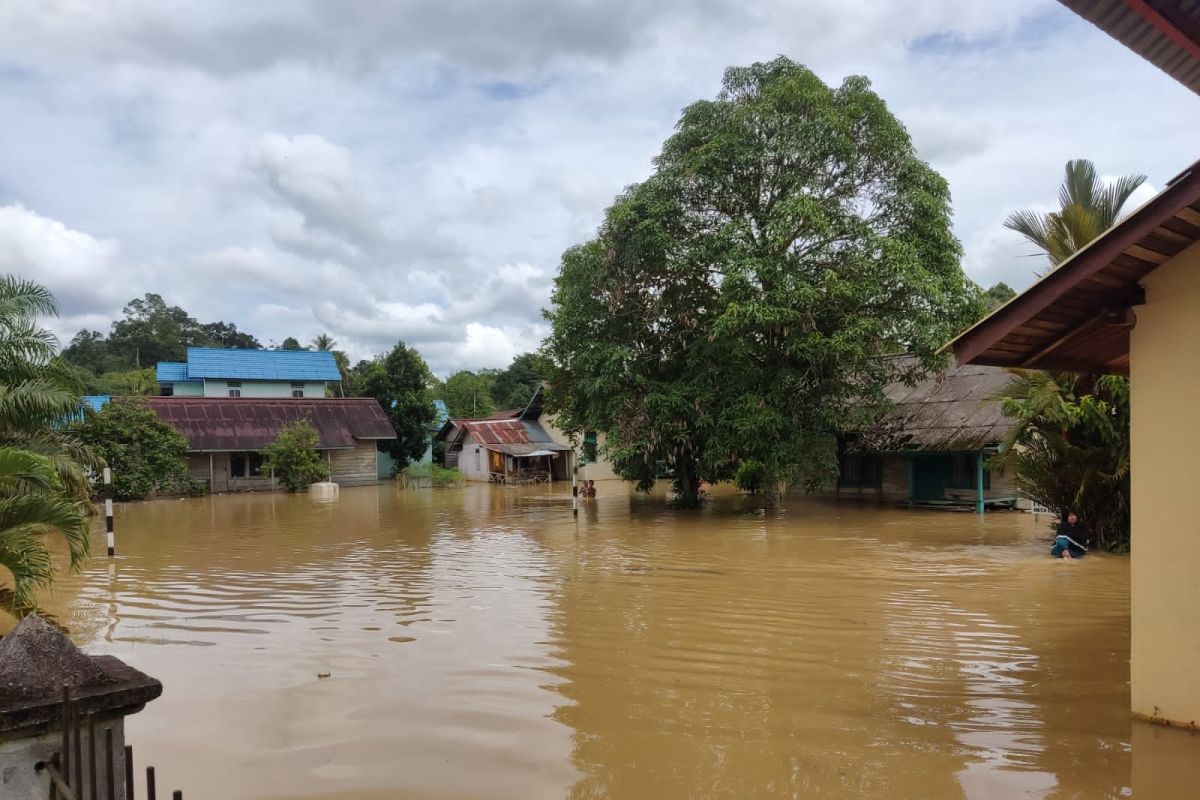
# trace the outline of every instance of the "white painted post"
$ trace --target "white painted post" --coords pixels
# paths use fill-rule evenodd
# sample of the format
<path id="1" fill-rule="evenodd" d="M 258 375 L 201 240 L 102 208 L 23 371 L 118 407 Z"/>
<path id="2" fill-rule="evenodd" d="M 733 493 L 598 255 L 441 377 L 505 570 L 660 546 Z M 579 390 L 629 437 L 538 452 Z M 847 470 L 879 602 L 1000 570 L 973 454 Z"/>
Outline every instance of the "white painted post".
<path id="1" fill-rule="evenodd" d="M 107 545 L 107 554 L 110 558 L 115 555 L 115 539 L 113 519 L 112 480 L 112 473 L 109 467 L 103 468 L 103 481 L 105 485 L 105 501 L 106 523 Z"/>

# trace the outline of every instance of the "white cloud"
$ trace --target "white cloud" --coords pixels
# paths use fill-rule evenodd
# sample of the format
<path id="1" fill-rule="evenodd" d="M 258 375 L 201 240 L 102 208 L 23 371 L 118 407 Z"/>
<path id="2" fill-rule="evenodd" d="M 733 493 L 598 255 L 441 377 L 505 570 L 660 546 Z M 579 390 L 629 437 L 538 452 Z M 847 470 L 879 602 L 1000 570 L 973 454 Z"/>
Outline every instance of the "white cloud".
<path id="1" fill-rule="evenodd" d="M 18 274 L 46 285 L 55 295 L 65 317 L 95 320 L 101 315 L 96 313 L 118 307 L 138 286 L 130 287 L 124 276 L 113 269 L 119 246 L 115 240 L 95 237 L 87 233 L 69 228 L 60 222 L 41 215 L 18 204 L 0 207 L 0 272 Z M 51 323 L 60 337 L 65 333 L 62 322 Z"/>
<path id="2" fill-rule="evenodd" d="M 545 330 L 542 314 L 562 250 L 592 235 L 612 197 L 651 170 L 651 161 L 687 103 L 716 94 L 724 67 L 789 54 L 834 84 L 848 74 L 865 74 L 909 129 L 920 152 L 949 180 L 966 271 L 980 282 L 1026 286 L 1042 263 L 1001 222 L 1010 210 L 1053 202 L 1065 160 L 1090 156 L 1104 173 L 1145 172 L 1158 187 L 1193 159 L 1200 107 L 1186 90 L 1051 0 L 983 4 L 936 0 L 897 4 L 813 0 L 798 8 L 785 0 L 603 0 L 363 4 L 215 2 L 186 6 L 119 0 L 102 3 L 0 3 L 0 117 L 6 121 L 0 157 L 0 269 L 33 272 L 59 293 L 66 314 L 56 330 L 99 327 L 130 298 L 153 290 L 202 319 L 232 320 L 264 341 L 328 332 L 359 358 L 403 340 L 419 348 L 436 372 L 484 366 L 536 346 Z"/>

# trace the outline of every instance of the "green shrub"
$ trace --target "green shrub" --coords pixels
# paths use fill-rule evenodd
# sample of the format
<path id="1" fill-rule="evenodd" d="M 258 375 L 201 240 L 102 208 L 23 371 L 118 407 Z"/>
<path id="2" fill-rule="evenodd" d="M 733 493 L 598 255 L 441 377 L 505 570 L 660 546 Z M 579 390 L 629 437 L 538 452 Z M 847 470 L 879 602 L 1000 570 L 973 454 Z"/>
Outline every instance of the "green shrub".
<path id="1" fill-rule="evenodd" d="M 756 495 L 762 489 L 765 472 L 764 466 L 760 462 L 753 460 L 748 460 L 740 463 L 735 476 L 735 485 L 742 490 Z"/>
<path id="2" fill-rule="evenodd" d="M 442 488 L 461 484 L 465 479 L 459 470 L 452 468 L 448 469 L 435 464 L 425 463 L 414 463 L 398 472 L 395 479 L 402 488 L 408 488 L 419 483 L 421 479 L 428 478 L 433 487 Z"/>
<path id="3" fill-rule="evenodd" d="M 112 471 L 114 496 L 118 500 L 140 500 L 153 493 L 202 493 L 201 486 L 188 476 L 188 443 L 186 438 L 139 402 L 127 400 L 108 403 L 100 412 L 86 412 L 83 422 L 76 424 L 72 430 L 80 441 L 102 456 Z"/>
<path id="4" fill-rule="evenodd" d="M 319 442 L 317 431 L 307 420 L 301 420 L 283 427 L 275 441 L 263 449 L 264 466 L 271 470 L 289 492 L 303 491 L 312 483 L 323 480 L 329 476 L 329 468 L 316 449 Z"/>

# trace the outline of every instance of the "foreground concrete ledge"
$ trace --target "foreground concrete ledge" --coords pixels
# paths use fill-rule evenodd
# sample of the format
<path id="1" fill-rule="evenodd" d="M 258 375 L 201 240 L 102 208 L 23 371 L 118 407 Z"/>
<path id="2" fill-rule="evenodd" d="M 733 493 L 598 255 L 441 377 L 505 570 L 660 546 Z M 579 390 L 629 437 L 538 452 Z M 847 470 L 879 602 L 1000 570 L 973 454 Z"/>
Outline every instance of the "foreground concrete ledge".
<path id="1" fill-rule="evenodd" d="M 82 716 L 92 713 L 102 718 L 122 717 L 135 712 L 162 693 L 162 683 L 112 656 L 89 656 L 83 653 L 63 634 L 35 615 L 29 615 L 0 643 L 0 740 L 28 737 L 61 728 L 63 687 L 68 686 Z"/>

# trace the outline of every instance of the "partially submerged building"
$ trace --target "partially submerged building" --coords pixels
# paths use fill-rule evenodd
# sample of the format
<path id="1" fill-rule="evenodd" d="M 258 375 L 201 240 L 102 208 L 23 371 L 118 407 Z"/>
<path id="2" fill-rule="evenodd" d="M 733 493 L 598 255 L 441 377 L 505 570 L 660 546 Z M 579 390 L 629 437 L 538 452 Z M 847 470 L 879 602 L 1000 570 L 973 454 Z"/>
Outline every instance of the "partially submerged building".
<path id="1" fill-rule="evenodd" d="M 993 399 L 1012 376 L 1002 368 L 985 366 L 959 366 L 928 375 L 913 387 L 897 381 L 884 390 L 892 407 L 874 429 L 847 437 L 840 460 L 837 487 L 828 493 L 838 496 L 937 507 L 968 506 L 981 513 L 985 508 L 1016 507 L 1021 501 L 1009 475 L 989 469 L 988 459 L 995 454 L 1012 427 L 1012 421 L 1003 415 L 1000 401 Z"/>
<path id="2" fill-rule="evenodd" d="M 1187 354 L 1200 337 L 1200 164 L 1198 160 L 1169 182 L 1165 189 L 948 345 L 959 363 L 1129 375 L 1131 408 L 1131 605 L 1130 694 L 1134 716 L 1195 729 L 1200 721 L 1200 695 L 1196 680 L 1200 646 L 1200 537 L 1195 533 L 1192 468 L 1200 443 L 1195 411 L 1200 382 Z M 1200 6 L 1189 0 L 1063 2 L 1195 92 L 1200 94 Z"/>
<path id="3" fill-rule="evenodd" d="M 373 484 L 379 480 L 376 454 L 378 442 L 396 439 L 395 429 L 374 398 L 213 398 L 176 396 L 145 398 L 145 405 L 161 419 L 185 436 L 189 443 L 189 474 L 214 492 L 276 489 L 275 479 L 264 467 L 262 449 L 275 440 L 284 426 L 305 419 L 316 429 L 319 439 L 317 450 L 323 454 L 329 465 L 333 482 L 343 485 Z"/>
<path id="4" fill-rule="evenodd" d="M 186 362 L 159 362 L 156 367 L 156 376 L 162 396 L 177 396 L 218 398 L 325 398 L 330 386 L 340 381 L 341 375 L 331 351 L 234 349 L 188 347 Z"/>
<path id="5" fill-rule="evenodd" d="M 544 388 L 539 388 L 524 409 L 499 411 L 484 419 L 448 419 L 435 436 L 445 443 L 444 465 L 448 467 L 457 467 L 467 480 L 503 483 L 537 481 L 568 481 L 578 465 L 578 479 L 604 480 L 618 478 L 600 451 L 601 442 L 595 433 L 585 433 L 577 443 L 554 424 L 554 418 L 544 413 Z"/>

